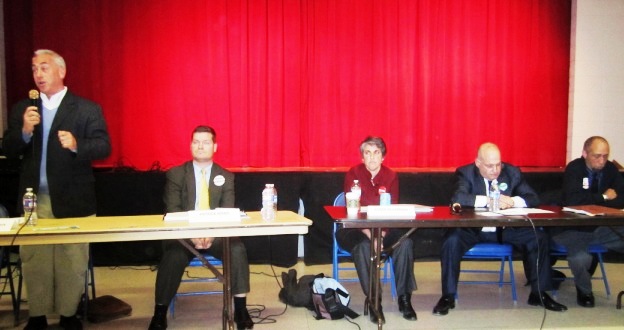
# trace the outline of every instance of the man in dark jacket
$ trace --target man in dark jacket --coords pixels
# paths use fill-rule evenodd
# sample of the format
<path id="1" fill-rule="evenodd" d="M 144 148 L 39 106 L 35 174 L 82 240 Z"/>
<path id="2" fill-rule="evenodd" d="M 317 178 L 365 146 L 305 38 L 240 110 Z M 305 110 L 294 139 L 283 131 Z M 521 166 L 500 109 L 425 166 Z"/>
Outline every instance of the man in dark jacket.
<path id="1" fill-rule="evenodd" d="M 41 94 L 34 97 L 37 106 L 32 105 L 31 100 L 25 99 L 15 104 L 10 114 L 9 125 L 3 140 L 3 148 L 8 158 L 21 158 L 19 191 L 22 195 L 28 186 L 38 194 L 38 216 L 42 218 L 58 218 L 95 216 L 96 208 L 95 180 L 91 164 L 93 160 L 107 158 L 112 148 L 100 105 L 71 93 L 64 84 L 66 69 L 65 61 L 58 53 L 48 50 L 37 50 L 32 57 L 32 70 L 34 81 Z M 60 325 L 65 329 L 82 329 L 82 324 L 75 316 L 78 304 L 84 291 L 85 273 L 88 265 L 89 245 L 85 244 L 65 244 L 22 246 L 20 250 L 23 272 L 29 299 L 29 320 L 25 329 L 45 329 L 47 325 L 46 314 L 57 313 L 61 315 Z M 19 204 L 18 213 L 23 208 Z"/>
<path id="2" fill-rule="evenodd" d="M 550 267 L 537 267 L 537 265 L 550 265 L 548 249 L 548 238 L 544 232 L 522 227 L 510 227 L 502 229 L 488 228 L 457 228 L 449 230 L 445 236 L 441 252 L 442 284 L 442 296 L 433 310 L 433 315 L 446 315 L 450 309 L 455 308 L 455 298 L 459 276 L 461 260 L 466 252 L 476 244 L 480 242 L 497 242 L 513 244 L 514 248 L 524 253 L 527 261 L 528 278 L 531 285 L 531 293 L 528 300 L 529 305 L 541 306 L 553 311 L 566 311 L 567 307 L 554 301 L 545 291 L 552 289 Z M 509 164 L 501 162 L 501 156 L 498 147 L 491 143 L 485 143 L 480 146 L 475 162 L 458 168 L 456 172 L 457 180 L 456 189 L 452 199 L 452 203 L 459 203 L 462 207 L 479 208 L 487 207 L 491 201 L 489 195 L 490 184 L 498 184 L 501 193 L 500 200 L 500 209 L 516 207 L 536 207 L 539 203 L 538 196 L 526 182 L 518 168 Z"/>
<path id="3" fill-rule="evenodd" d="M 563 199 L 566 206 L 585 205 L 600 205 L 619 209 L 624 208 L 624 179 L 614 164 L 608 160 L 610 149 L 607 140 L 599 136 L 593 136 L 586 140 L 583 147 L 582 156 L 570 162 L 566 167 L 564 177 Z M 588 227 L 562 228 L 554 228 L 552 232 L 552 238 L 555 243 L 565 246 L 568 252 L 567 259 L 575 280 L 577 292 L 577 304 L 583 307 L 591 307 L 595 305 L 591 281 L 592 256 L 588 252 L 589 244 L 600 244 L 611 250 L 624 253 L 624 227 Z"/>

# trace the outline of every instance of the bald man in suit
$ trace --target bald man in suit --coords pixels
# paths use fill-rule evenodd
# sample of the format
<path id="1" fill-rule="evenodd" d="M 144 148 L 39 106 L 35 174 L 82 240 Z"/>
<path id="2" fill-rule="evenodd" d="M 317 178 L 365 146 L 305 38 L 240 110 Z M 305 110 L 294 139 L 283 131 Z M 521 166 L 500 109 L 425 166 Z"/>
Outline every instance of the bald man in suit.
<path id="1" fill-rule="evenodd" d="M 567 307 L 554 301 L 545 291 L 552 289 L 550 267 L 538 267 L 534 265 L 550 265 L 548 245 L 548 238 L 544 232 L 522 227 L 509 227 L 504 229 L 484 228 L 457 228 L 451 229 L 446 233 L 441 252 L 442 284 L 442 296 L 433 310 L 433 315 L 445 315 L 454 308 L 461 261 L 465 253 L 476 244 L 480 242 L 495 242 L 512 244 L 514 248 L 525 254 L 527 262 L 528 277 L 531 287 L 528 303 L 532 305 L 540 306 L 553 311 L 566 311 Z M 464 207 L 477 208 L 486 207 L 490 204 L 489 189 L 491 184 L 498 184 L 501 193 L 500 200 L 500 209 L 516 207 L 535 207 L 540 203 L 537 195 L 524 179 L 519 169 L 512 165 L 502 162 L 499 148 L 494 143 L 485 143 L 480 146 L 475 162 L 461 167 L 456 170 L 457 183 L 455 192 L 452 198 L 452 203 L 457 203 Z"/>

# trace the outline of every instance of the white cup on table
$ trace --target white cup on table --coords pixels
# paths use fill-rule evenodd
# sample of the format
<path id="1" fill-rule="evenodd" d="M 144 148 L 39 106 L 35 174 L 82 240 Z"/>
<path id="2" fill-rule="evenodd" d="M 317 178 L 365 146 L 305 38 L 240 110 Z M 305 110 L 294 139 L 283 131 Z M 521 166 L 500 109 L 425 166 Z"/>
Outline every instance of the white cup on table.
<path id="1" fill-rule="evenodd" d="M 355 194 L 352 192 L 347 192 L 345 195 L 346 200 L 347 214 L 352 216 L 357 214 L 359 211 L 360 207 L 360 203 L 359 196 Z"/>

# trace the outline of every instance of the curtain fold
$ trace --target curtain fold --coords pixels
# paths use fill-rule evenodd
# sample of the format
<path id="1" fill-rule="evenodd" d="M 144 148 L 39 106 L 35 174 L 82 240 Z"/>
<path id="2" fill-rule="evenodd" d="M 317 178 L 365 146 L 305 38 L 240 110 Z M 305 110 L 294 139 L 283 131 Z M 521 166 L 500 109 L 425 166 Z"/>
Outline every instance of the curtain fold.
<path id="1" fill-rule="evenodd" d="M 217 162 L 231 167 L 350 166 L 360 161 L 358 145 L 368 135 L 381 135 L 389 145 L 385 164 L 395 167 L 453 167 L 473 161 L 479 144 L 488 140 L 500 145 L 505 160 L 523 166 L 565 166 L 570 52 L 570 2 L 557 0 L 422 0 L 264 0 L 183 0 L 83 1 L 77 0 L 31 1 L 23 2 L 4 1 L 5 13 L 21 14 L 32 19 L 29 23 L 11 25 L 7 18 L 7 91 L 10 105 L 23 97 L 32 84 L 29 55 L 24 58 L 24 47 L 55 49 L 66 58 L 68 69 L 66 83 L 71 90 L 102 104 L 112 138 L 113 154 L 100 165 L 122 164 L 146 170 L 156 163 L 166 169 L 189 158 L 190 131 L 198 124 L 212 125 L 218 132 Z M 32 38 L 23 36 L 24 26 L 32 30 Z"/>

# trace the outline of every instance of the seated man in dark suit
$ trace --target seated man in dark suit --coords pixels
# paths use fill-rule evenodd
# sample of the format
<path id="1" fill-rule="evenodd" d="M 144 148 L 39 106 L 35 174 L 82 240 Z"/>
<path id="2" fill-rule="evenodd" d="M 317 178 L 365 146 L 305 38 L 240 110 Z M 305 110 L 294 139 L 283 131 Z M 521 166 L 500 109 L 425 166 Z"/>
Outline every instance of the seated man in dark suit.
<path id="1" fill-rule="evenodd" d="M 207 126 L 197 126 L 193 132 L 190 147 L 193 156 L 193 160 L 172 168 L 167 172 L 165 185 L 164 200 L 167 212 L 178 212 L 199 209 L 213 209 L 219 207 L 234 207 L 235 200 L 234 183 L 234 174 L 213 162 L 213 156 L 217 149 L 215 129 Z M 169 303 L 176 294 L 185 270 L 194 255 L 177 240 L 165 240 L 163 244 L 163 255 L 160 262 L 156 279 L 154 315 L 149 326 L 149 330 L 167 329 L 166 315 Z M 237 325 L 237 329 L 252 329 L 254 324 L 249 315 L 246 306 L 246 296 L 250 289 L 249 268 L 245 246 L 238 238 L 231 238 L 231 273 L 226 275 L 231 276 L 232 290 L 234 297 L 234 320 Z M 188 240 L 197 250 L 206 250 L 215 257 L 222 258 L 223 246 L 221 238 L 206 237 Z"/>
<path id="2" fill-rule="evenodd" d="M 624 180 L 615 165 L 608 160 L 610 149 L 607 140 L 598 136 L 593 136 L 585 141 L 581 157 L 570 162 L 566 167 L 564 178 L 564 205 L 568 206 L 581 205 L 600 205 L 619 209 L 624 208 Z M 588 252 L 589 244 L 601 244 L 611 250 L 624 253 L 624 227 L 602 227 L 583 226 L 579 227 L 553 228 L 551 231 L 552 239 L 555 243 L 565 246 L 568 252 L 567 260 L 574 276 L 577 292 L 577 304 L 583 307 L 591 307 L 595 305 L 591 281 L 592 256 Z"/>
<path id="3" fill-rule="evenodd" d="M 554 301 L 545 291 L 551 290 L 551 270 L 549 266 L 544 267 L 540 265 L 550 265 L 548 245 L 548 238 L 544 232 L 525 227 L 510 227 L 501 229 L 487 228 L 456 228 L 449 230 L 445 236 L 441 252 L 442 284 L 442 296 L 433 310 L 433 315 L 446 315 L 450 309 L 454 308 L 460 269 L 460 262 L 465 253 L 476 244 L 480 242 L 497 242 L 513 244 L 514 248 L 525 254 L 525 258 L 528 262 L 528 276 L 531 287 L 528 303 L 535 306 L 541 306 L 553 311 L 566 311 L 567 307 Z M 515 207 L 533 207 L 539 204 L 538 196 L 526 182 L 518 168 L 506 163 L 502 163 L 499 149 L 495 144 L 485 143 L 480 146 L 475 162 L 458 168 L 456 174 L 458 180 L 455 192 L 452 198 L 452 203 L 458 203 L 463 207 L 487 207 L 491 201 L 489 197 L 489 186 L 493 183 L 500 187 L 500 209 Z"/>

